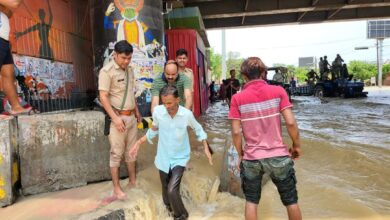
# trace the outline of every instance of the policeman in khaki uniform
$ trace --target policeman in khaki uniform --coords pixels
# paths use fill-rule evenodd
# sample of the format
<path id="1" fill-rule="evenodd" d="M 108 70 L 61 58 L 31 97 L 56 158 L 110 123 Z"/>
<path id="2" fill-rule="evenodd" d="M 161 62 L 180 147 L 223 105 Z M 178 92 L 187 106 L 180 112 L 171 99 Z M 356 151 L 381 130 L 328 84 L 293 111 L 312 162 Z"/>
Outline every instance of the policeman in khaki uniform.
<path id="1" fill-rule="evenodd" d="M 114 189 L 114 196 L 118 199 L 125 199 L 126 195 L 121 188 L 119 181 L 119 168 L 124 152 L 126 152 L 134 145 L 137 139 L 137 122 L 141 121 L 141 117 L 139 113 L 134 95 L 135 80 L 132 68 L 129 65 L 133 51 L 132 46 L 125 40 L 115 43 L 113 59 L 100 70 L 99 77 L 99 90 L 100 100 L 105 110 L 111 119 L 110 132 L 108 137 L 111 146 L 110 153 L 110 168 Z M 125 161 L 127 165 L 129 176 L 129 187 L 134 186 L 136 182 L 135 165 L 136 158 L 132 158 L 125 153 Z"/>
<path id="2" fill-rule="evenodd" d="M 186 67 L 186 66 L 188 62 L 188 52 L 184 49 L 178 49 L 176 52 L 176 61 L 178 65 L 179 68 L 178 69 L 179 74 L 182 73 L 188 77 L 190 79 L 191 83 L 191 91 L 193 94 L 194 90 L 194 78 L 192 69 Z"/>

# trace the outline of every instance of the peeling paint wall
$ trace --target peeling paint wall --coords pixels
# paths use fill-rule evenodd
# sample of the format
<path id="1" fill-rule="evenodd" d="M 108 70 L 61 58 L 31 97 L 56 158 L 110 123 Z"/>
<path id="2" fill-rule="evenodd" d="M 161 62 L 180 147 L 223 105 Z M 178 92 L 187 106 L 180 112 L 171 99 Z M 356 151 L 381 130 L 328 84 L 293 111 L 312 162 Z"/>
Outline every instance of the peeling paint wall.
<path id="1" fill-rule="evenodd" d="M 17 154 L 17 145 L 16 130 L 17 126 L 16 121 L 13 117 L 5 117 L 0 120 L 0 183 L 0 207 L 6 206 L 11 204 L 15 198 L 14 187 L 19 179 L 18 167 Z"/>
<path id="2" fill-rule="evenodd" d="M 43 114 L 31 116 L 22 116 L 18 118 L 19 132 L 19 137 L 18 137 L 20 149 L 19 153 L 20 157 L 22 191 L 24 195 L 53 191 L 85 185 L 89 182 L 92 182 L 110 179 L 109 166 L 109 144 L 106 136 L 103 135 L 103 130 L 104 116 L 101 112 L 93 111 L 86 112 L 72 112 L 52 114 Z"/>

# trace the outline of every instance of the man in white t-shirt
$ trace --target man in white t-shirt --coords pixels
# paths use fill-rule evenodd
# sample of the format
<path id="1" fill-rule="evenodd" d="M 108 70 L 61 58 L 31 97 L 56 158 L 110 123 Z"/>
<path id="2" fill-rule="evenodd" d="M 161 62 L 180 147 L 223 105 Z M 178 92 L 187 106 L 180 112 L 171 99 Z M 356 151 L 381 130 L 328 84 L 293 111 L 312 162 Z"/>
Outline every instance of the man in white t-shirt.
<path id="1" fill-rule="evenodd" d="M 11 9 L 16 9 L 20 4 L 23 0 L 0 0 L 0 69 L 3 86 L 3 91 L 7 97 L 12 107 L 8 112 L 12 115 L 16 115 L 30 112 L 32 107 L 24 108 L 20 105 L 14 82 L 15 81 L 14 70 L 14 64 L 11 51 L 9 40 L 10 27 L 9 23 L 9 19 L 12 15 Z"/>

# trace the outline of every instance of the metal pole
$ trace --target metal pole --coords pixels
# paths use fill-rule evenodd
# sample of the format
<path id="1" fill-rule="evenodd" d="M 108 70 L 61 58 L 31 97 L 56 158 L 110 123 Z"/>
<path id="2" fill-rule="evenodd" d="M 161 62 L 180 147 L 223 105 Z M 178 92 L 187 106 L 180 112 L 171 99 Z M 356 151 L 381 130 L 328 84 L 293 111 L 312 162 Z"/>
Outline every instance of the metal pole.
<path id="1" fill-rule="evenodd" d="M 377 63 L 378 71 L 377 69 L 378 75 L 378 86 L 381 87 L 382 87 L 382 63 L 383 45 L 383 38 L 378 38 L 377 41 Z"/>
<path id="2" fill-rule="evenodd" d="M 226 42 L 225 29 L 223 29 L 222 32 L 222 62 L 222 66 L 221 71 L 222 69 L 222 76 L 221 74 L 222 79 L 226 79 L 227 66 L 226 65 Z"/>

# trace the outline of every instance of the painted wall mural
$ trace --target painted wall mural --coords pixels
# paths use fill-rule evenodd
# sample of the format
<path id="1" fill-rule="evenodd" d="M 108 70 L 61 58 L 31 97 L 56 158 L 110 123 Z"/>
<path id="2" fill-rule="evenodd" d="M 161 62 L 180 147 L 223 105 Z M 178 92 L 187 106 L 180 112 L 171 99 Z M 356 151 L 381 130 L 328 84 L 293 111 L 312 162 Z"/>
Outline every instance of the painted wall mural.
<path id="1" fill-rule="evenodd" d="M 11 31 L 10 38 L 12 53 L 16 55 L 15 59 L 16 63 L 15 69 L 19 84 L 23 93 L 28 95 L 27 102 L 42 112 L 54 111 L 75 108 L 82 108 L 89 109 L 93 107 L 93 100 L 96 96 L 97 84 L 94 72 L 92 45 L 92 37 L 89 1 L 71 0 L 23 0 L 20 6 L 15 10 L 10 20 Z M 0 95 L 0 112 L 4 109 L 3 101 Z M 2 90 L 0 77 L 0 94 Z"/>
<path id="2" fill-rule="evenodd" d="M 73 65 L 65 63 L 32 57 L 13 54 L 15 65 L 15 74 L 19 85 L 24 94 L 28 94 L 33 100 L 43 100 L 61 98 L 66 98 L 70 96 L 71 90 L 75 83 Z"/>
<path id="3" fill-rule="evenodd" d="M 37 31 L 38 33 L 40 43 L 39 48 L 39 55 L 41 58 L 54 59 L 53 55 L 53 51 L 51 47 L 50 48 L 49 38 L 50 30 L 52 26 L 53 20 L 53 16 L 52 11 L 49 0 L 46 0 L 48 10 L 47 11 L 49 12 L 45 12 L 46 11 L 42 8 L 41 7 L 38 11 L 39 22 L 19 32 L 15 32 L 15 36 L 17 40 L 18 39 L 24 35 L 25 35 L 31 32 Z M 48 19 L 46 19 L 46 13 L 47 13 L 48 13 Z"/>
<path id="4" fill-rule="evenodd" d="M 135 90 L 138 106 L 143 116 L 150 116 L 150 110 L 151 94 L 150 89 L 155 75 L 162 72 L 166 57 L 166 50 L 164 44 L 163 32 L 162 1 L 158 0 L 95 0 L 93 6 L 92 12 L 93 32 L 93 46 L 95 57 L 94 63 L 96 77 L 103 65 L 107 63 L 111 60 L 115 42 L 122 40 L 126 40 L 133 45 L 134 50 L 131 64 L 134 69 L 135 76 L 137 81 Z"/>

